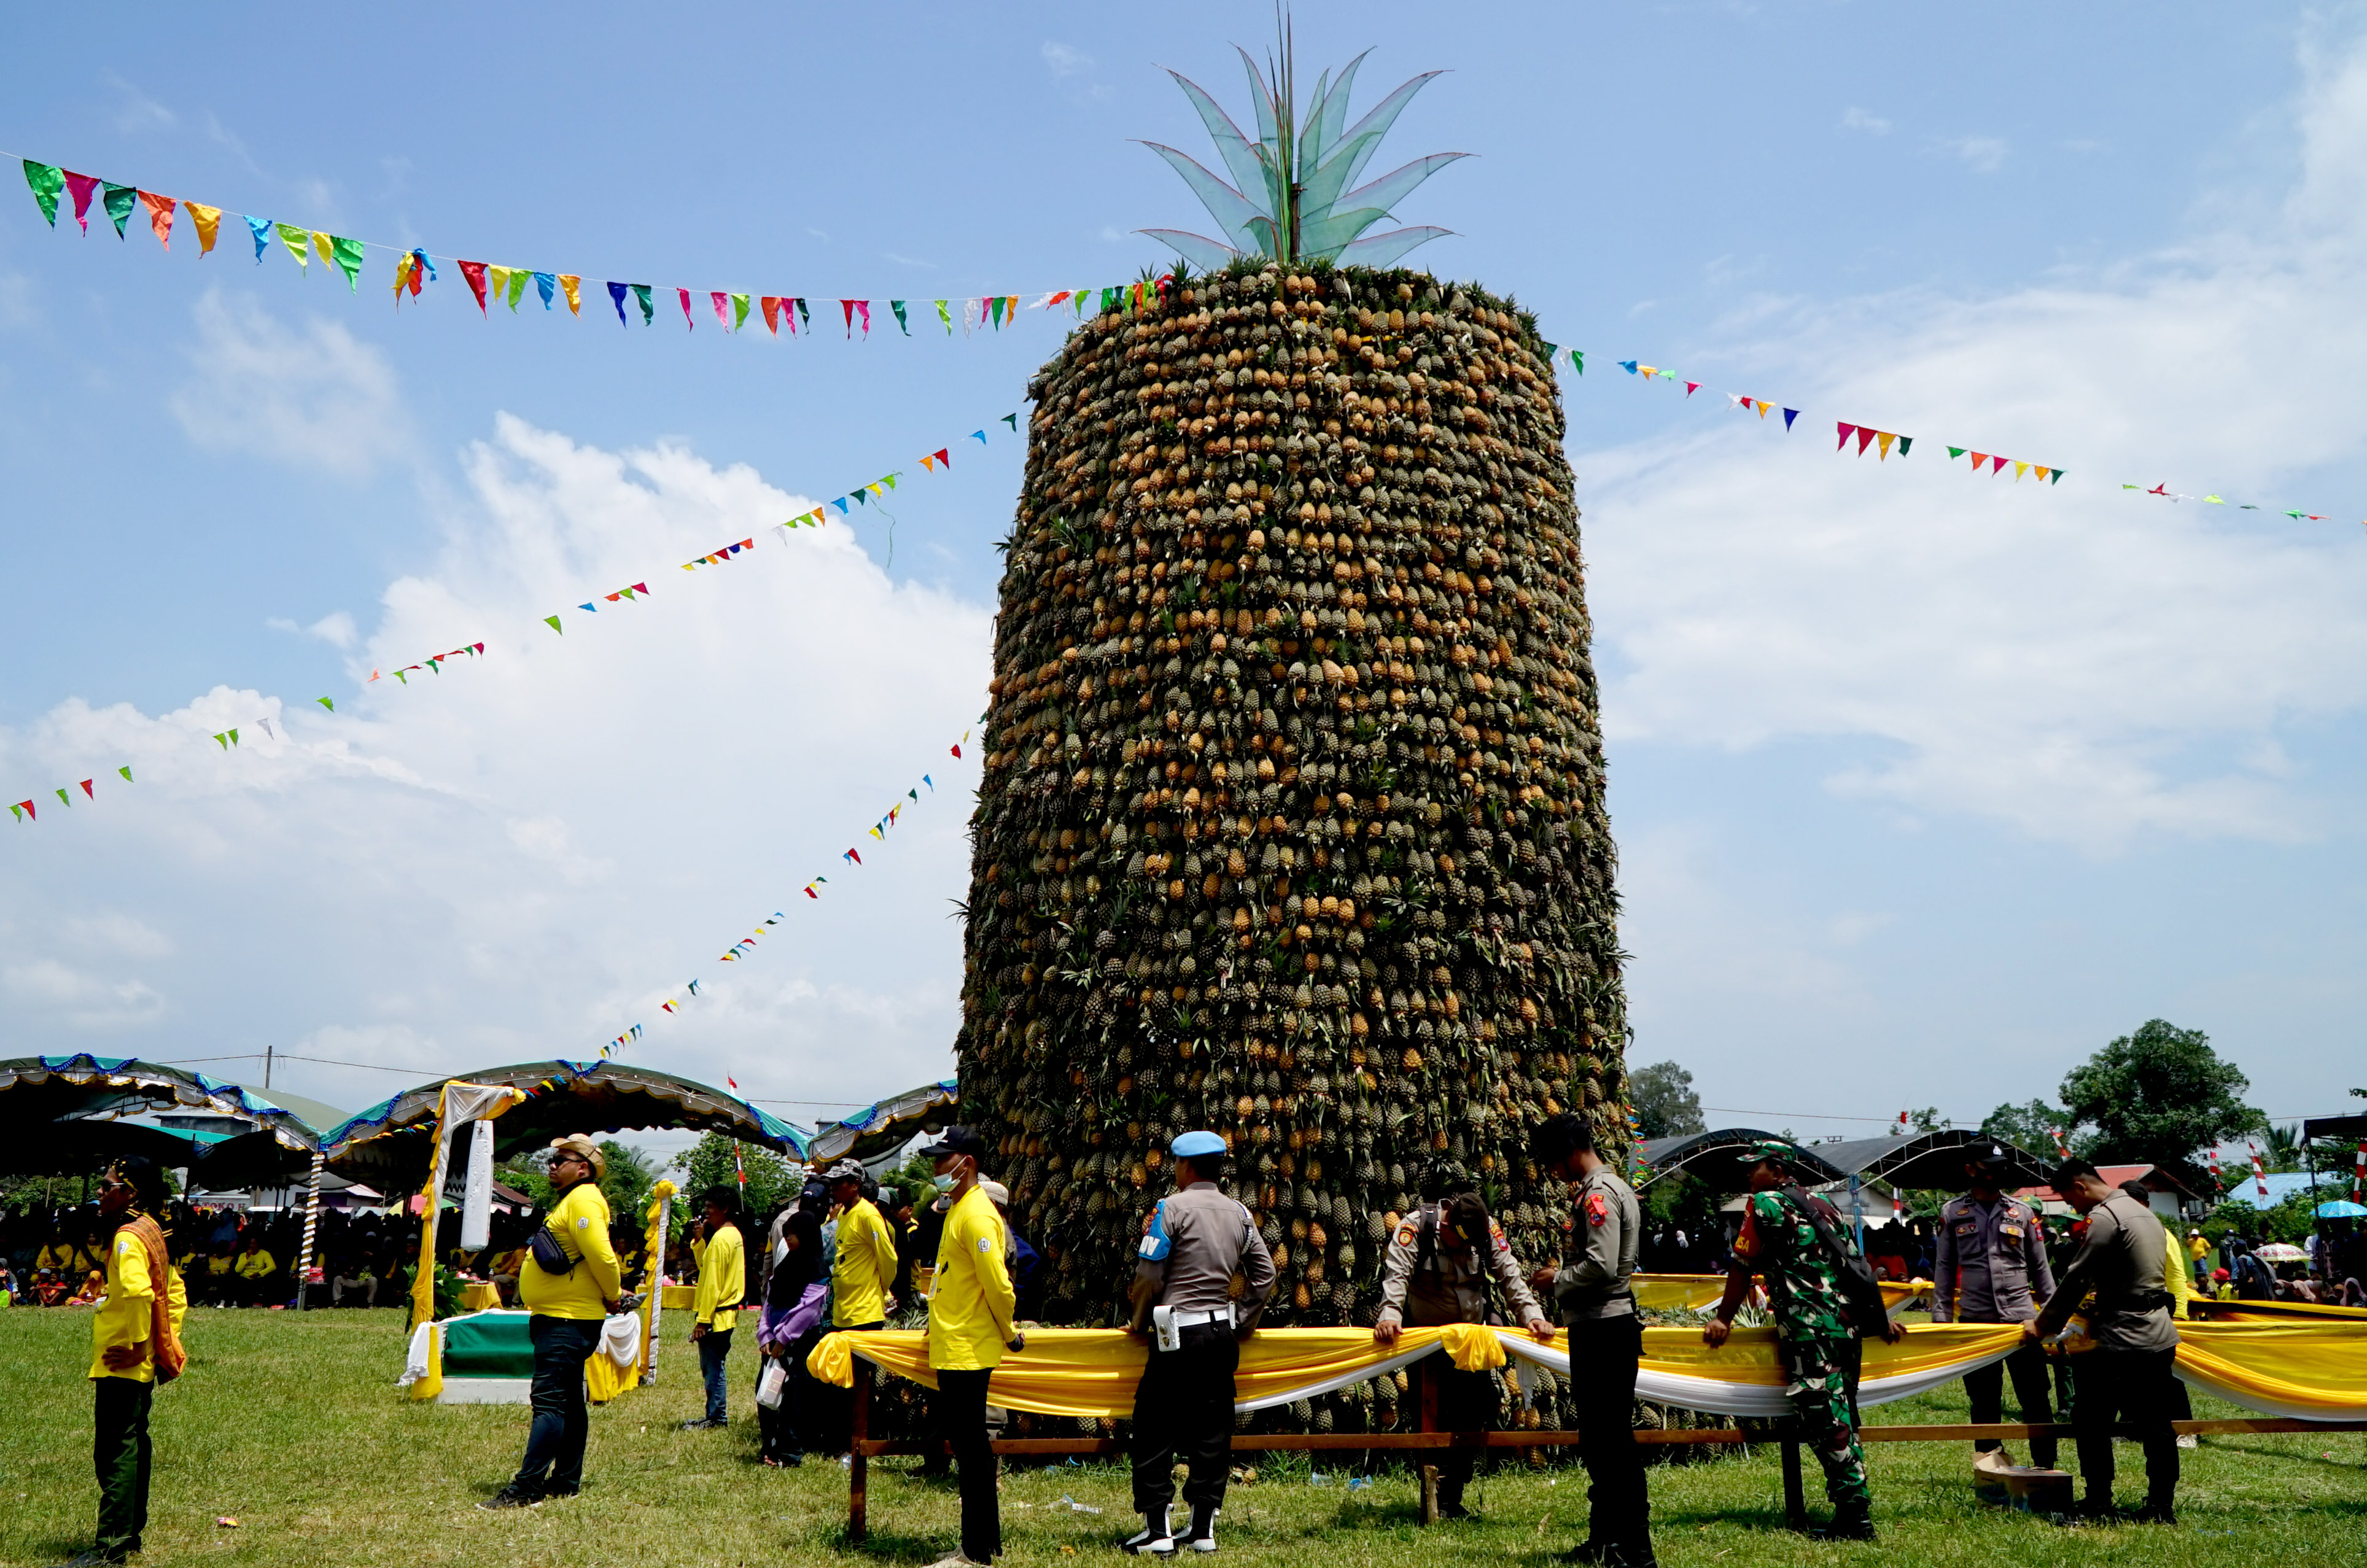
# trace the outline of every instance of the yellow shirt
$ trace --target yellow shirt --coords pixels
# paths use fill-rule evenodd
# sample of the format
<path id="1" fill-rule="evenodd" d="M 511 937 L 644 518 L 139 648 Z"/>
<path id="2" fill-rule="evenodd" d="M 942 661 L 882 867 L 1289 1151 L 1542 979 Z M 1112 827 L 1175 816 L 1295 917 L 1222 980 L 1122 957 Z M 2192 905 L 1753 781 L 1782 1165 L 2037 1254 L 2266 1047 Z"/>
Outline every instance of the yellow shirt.
<path id="1" fill-rule="evenodd" d="M 832 1277 L 834 1326 L 844 1327 L 884 1322 L 886 1295 L 893 1284 L 898 1266 L 898 1249 L 892 1231 L 875 1205 L 860 1197 L 840 1216 Z"/>
<path id="2" fill-rule="evenodd" d="M 154 1378 L 153 1360 L 144 1353 L 137 1366 L 120 1370 L 106 1365 L 105 1351 L 121 1346 L 145 1346 L 151 1336 L 155 1284 L 148 1265 L 146 1249 L 128 1228 L 118 1232 L 108 1253 L 106 1299 L 94 1314 L 93 1354 L 89 1378 L 115 1377 L 152 1383 Z M 169 1314 L 176 1334 L 186 1314 L 188 1301 L 181 1273 L 167 1263 L 165 1287 Z"/>
<path id="3" fill-rule="evenodd" d="M 569 1256 L 579 1261 L 565 1274 L 553 1274 L 529 1259 L 518 1275 L 518 1298 L 530 1314 L 571 1320 L 600 1320 L 607 1317 L 607 1303 L 619 1296 L 619 1269 L 609 1238 L 610 1211 L 596 1183 L 587 1180 L 572 1187 L 552 1209 L 544 1227 L 556 1235 Z"/>
<path id="4" fill-rule="evenodd" d="M 714 1333 L 730 1333 L 736 1324 L 736 1311 L 745 1296 L 744 1249 L 738 1227 L 727 1224 L 707 1241 L 693 1301 L 694 1322 L 708 1324 Z"/>
<path id="5" fill-rule="evenodd" d="M 239 1277 L 254 1280 L 266 1278 L 277 1270 L 276 1262 L 267 1251 L 258 1249 L 253 1253 L 243 1252 L 237 1255 L 233 1267 Z"/>
<path id="6" fill-rule="evenodd" d="M 1007 1346 L 1015 1308 L 1015 1292 L 1005 1260 L 1005 1237 L 1001 1217 L 982 1190 L 974 1186 L 948 1212 L 943 1227 L 929 1311 L 928 1339 L 930 1367 L 938 1370 L 972 1371 L 997 1367 Z"/>
<path id="7" fill-rule="evenodd" d="M 2193 1295 L 2189 1260 L 2180 1257 L 2180 1238 L 2164 1220 L 2167 1234 L 2163 1265 L 2163 1288 L 2173 1297 L 2173 1318 L 2183 1319 L 2189 1316 L 2189 1304 Z"/>
<path id="8" fill-rule="evenodd" d="M 207 1258 L 207 1269 L 210 1274 L 218 1276 L 229 1273 L 232 1265 L 232 1258 L 227 1256 L 217 1255 Z"/>

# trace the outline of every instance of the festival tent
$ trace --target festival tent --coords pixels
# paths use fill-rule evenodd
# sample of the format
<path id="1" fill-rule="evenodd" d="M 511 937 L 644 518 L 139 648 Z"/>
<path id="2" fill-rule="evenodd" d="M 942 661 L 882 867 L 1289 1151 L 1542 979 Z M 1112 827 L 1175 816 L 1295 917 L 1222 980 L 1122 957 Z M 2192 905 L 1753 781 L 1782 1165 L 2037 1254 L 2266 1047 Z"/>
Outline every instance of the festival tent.
<path id="1" fill-rule="evenodd" d="M 849 1156 L 866 1162 L 887 1153 L 920 1133 L 937 1134 L 958 1114 L 957 1079 L 949 1077 L 882 1100 L 839 1121 L 823 1123 L 812 1135 L 806 1156 L 817 1167 Z"/>
<path id="2" fill-rule="evenodd" d="M 604 1060 L 574 1062 L 552 1060 L 498 1066 L 433 1079 L 355 1114 L 322 1138 L 328 1167 L 338 1174 L 389 1192 L 417 1191 L 426 1179 L 435 1150 L 438 1110 L 445 1084 L 458 1082 L 515 1089 L 523 1099 L 494 1120 L 496 1158 L 506 1159 L 544 1147 L 557 1136 L 656 1127 L 720 1133 L 803 1159 L 810 1134 L 727 1090 L 656 1070 Z"/>
<path id="3" fill-rule="evenodd" d="M 2050 1163 L 2018 1146 L 1969 1129 L 1951 1128 L 1815 1145 L 1815 1154 L 1829 1165 L 1862 1183 L 1879 1182 L 1894 1190 L 1934 1190 L 1958 1193 L 1965 1189 L 1965 1167 L 1972 1149 L 1996 1144 L 2008 1155 L 2005 1180 L 2013 1186 L 2044 1182 L 2052 1169 Z"/>
<path id="4" fill-rule="evenodd" d="M 1795 1166 L 1816 1185 L 1846 1180 L 1849 1173 L 1828 1163 L 1823 1154 L 1828 1145 L 1805 1145 L 1777 1134 L 1738 1127 L 1645 1141 L 1636 1145 L 1636 1156 L 1648 1170 L 1637 1185 L 1639 1189 L 1673 1171 L 1683 1169 L 1716 1191 L 1731 1192 L 1743 1189 L 1747 1168 L 1739 1159 L 1744 1151 L 1761 1143 L 1783 1144 L 1794 1149 Z"/>
<path id="5" fill-rule="evenodd" d="M 297 1112 L 243 1087 L 163 1064 L 78 1054 L 0 1060 L 0 1168 L 13 1174 L 71 1174 L 88 1170 L 117 1154 L 142 1154 L 173 1168 L 198 1167 L 222 1146 L 253 1138 L 305 1165 L 319 1146 L 318 1132 Z M 200 1131 L 155 1127 L 124 1118 L 179 1110 L 232 1119 L 255 1131 L 227 1137 Z"/>

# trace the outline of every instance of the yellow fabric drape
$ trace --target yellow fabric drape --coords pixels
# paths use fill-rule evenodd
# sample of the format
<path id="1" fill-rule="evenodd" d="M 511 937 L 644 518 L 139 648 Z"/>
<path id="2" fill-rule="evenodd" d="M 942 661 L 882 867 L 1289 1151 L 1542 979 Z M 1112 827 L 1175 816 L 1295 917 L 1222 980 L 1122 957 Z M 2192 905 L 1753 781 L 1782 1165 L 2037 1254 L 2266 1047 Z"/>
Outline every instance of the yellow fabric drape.
<path id="1" fill-rule="evenodd" d="M 2245 1321 L 2180 1323 L 2178 1369 L 2184 1379 L 2246 1407 L 2301 1419 L 2346 1420 L 2367 1419 L 2367 1325 L 2338 1320 Z"/>
<path id="2" fill-rule="evenodd" d="M 1721 1298 L 1726 1280 L 1723 1274 L 1637 1274 L 1631 1276 L 1631 1285 L 1639 1306 L 1650 1311 L 1703 1310 L 1715 1306 Z M 1891 1281 L 1879 1282 L 1886 1307 L 1895 1310 L 1904 1302 L 1930 1292 L 1932 1287 L 1930 1280 Z"/>
<path id="3" fill-rule="evenodd" d="M 1505 1364 L 1503 1348 L 1486 1325 L 1404 1329 L 1397 1345 L 1385 1349 L 1363 1328 L 1260 1331 L 1242 1345 L 1236 1380 L 1236 1404 L 1251 1408 L 1329 1386 L 1338 1386 L 1446 1348 L 1465 1371 Z M 1124 1417 L 1129 1416 L 1149 1348 L 1121 1330 L 1028 1329 L 1025 1350 L 1008 1354 L 993 1372 L 991 1395 L 997 1405 L 1051 1416 Z M 831 1334 L 821 1341 L 809 1357 L 809 1371 L 822 1382 L 852 1386 L 854 1351 L 899 1376 L 935 1387 L 923 1331 L 885 1330 L 861 1334 Z"/>
<path id="4" fill-rule="evenodd" d="M 2321 1420 L 2367 1419 L 2367 1325 L 2323 1321 L 2180 1325 L 2180 1374 L 2232 1402 L 2270 1414 Z M 1515 1330 L 1459 1325 L 1405 1330 L 1395 1346 L 1381 1348 L 1363 1328 L 1262 1330 L 1242 1346 L 1235 1401 L 1240 1408 L 1256 1408 L 1333 1390 L 1444 1349 L 1464 1371 L 1502 1365 L 1511 1354 L 1566 1368 L 1568 1338 L 1535 1346 Z M 996 1404 L 1039 1414 L 1092 1417 L 1127 1417 L 1148 1351 L 1142 1343 L 1117 1330 L 1038 1329 L 994 1371 L 991 1396 Z M 1780 1415 L 1784 1382 L 1772 1327 L 1738 1328 L 1719 1349 L 1704 1345 L 1696 1328 L 1646 1329 L 1638 1380 L 1653 1398 L 1691 1408 Z M 1862 1392 L 1867 1404 L 1919 1393 L 2010 1351 L 2021 1338 L 2018 1325 L 1915 1325 L 1898 1343 L 1864 1340 Z M 917 1330 L 825 1336 L 809 1358 L 809 1370 L 821 1381 L 849 1387 L 855 1352 L 897 1375 L 934 1387 L 924 1335 Z"/>

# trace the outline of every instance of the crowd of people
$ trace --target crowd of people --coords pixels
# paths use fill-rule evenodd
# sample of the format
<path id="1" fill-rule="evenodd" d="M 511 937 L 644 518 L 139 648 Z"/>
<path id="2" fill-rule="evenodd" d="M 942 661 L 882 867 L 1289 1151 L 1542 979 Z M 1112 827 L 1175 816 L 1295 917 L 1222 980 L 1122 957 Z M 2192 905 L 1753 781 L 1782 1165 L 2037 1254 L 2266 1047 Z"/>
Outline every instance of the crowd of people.
<path id="1" fill-rule="evenodd" d="M 2051 1176 L 2070 1224 L 2005 1189 L 2010 1153 L 1996 1144 L 1969 1148 L 1963 1192 L 1927 1220 L 1870 1230 L 1862 1247 L 1836 1205 L 1802 1189 L 1798 1150 L 1773 1141 L 1745 1152 L 1740 1211 L 1714 1234 L 1647 1233 L 1634 1192 L 1597 1148 L 1590 1123 L 1565 1112 L 1537 1129 L 1535 1164 L 1569 1185 L 1573 1215 L 1564 1258 L 1529 1268 L 1514 1256 L 1479 1192 L 1449 1181 L 1394 1226 L 1382 1262 L 1374 1340 L 1387 1348 L 1410 1326 L 1506 1322 L 1547 1341 L 1566 1331 L 1583 1461 L 1591 1475 L 1590 1533 L 1567 1560 L 1625 1568 L 1653 1564 L 1648 1488 L 1630 1427 L 1643 1326 L 1630 1281 L 1647 1259 L 1723 1265 L 1726 1290 L 1701 1333 L 1717 1347 L 1747 1303 L 1772 1324 L 1800 1437 L 1823 1469 L 1833 1512 L 1826 1539 L 1874 1539 L 1856 1396 L 1864 1340 L 1907 1333 L 1886 1311 L 1878 1277 L 1929 1264 L 1934 1321 L 2021 1325 L 2022 1348 L 1965 1377 L 1975 1424 L 2001 1422 L 2009 1380 L 2023 1422 L 2046 1425 L 2067 1410 L 2085 1496 L 2079 1518 L 2174 1521 L 2186 1393 L 2171 1368 L 2194 1299 L 2357 1299 L 2367 1236 L 2338 1223 L 2296 1267 L 2237 1235 L 2214 1245 L 2153 1209 L 2146 1190 L 2068 1158 Z M 936 1568 L 988 1564 L 1001 1552 L 991 1381 L 1005 1354 L 1024 1348 L 1040 1295 L 1040 1259 L 1012 1224 L 1009 1194 L 984 1172 L 987 1144 L 959 1125 L 926 1150 L 932 1187 L 883 1186 L 851 1159 L 813 1175 L 768 1215 L 743 1214 L 737 1186 L 711 1188 L 668 1258 L 670 1282 L 695 1280 L 690 1321 L 706 1400 L 688 1429 L 723 1429 L 732 1416 L 731 1351 L 744 1316 L 754 1327 L 753 1404 L 764 1464 L 848 1453 L 852 1391 L 816 1381 L 807 1360 L 823 1335 L 924 1325 L 932 1370 L 930 1469 L 959 1472 L 961 1542 Z M 0 1232 L 0 1291 L 44 1304 L 96 1303 L 93 1357 L 101 1504 L 97 1545 L 76 1566 L 116 1562 L 138 1548 L 151 1458 L 145 1420 L 154 1384 L 177 1371 L 181 1317 L 191 1304 L 279 1306 L 294 1292 L 300 1216 L 182 1206 L 146 1161 L 121 1160 L 101 1179 L 96 1202 L 10 1219 Z M 1223 1190 L 1228 1146 L 1216 1133 L 1189 1132 L 1173 1140 L 1174 1190 L 1146 1213 L 1136 1270 L 1119 1307 L 1149 1351 L 1131 1423 L 1138 1531 L 1117 1544 L 1133 1555 L 1210 1552 L 1227 1490 L 1240 1347 L 1255 1334 L 1276 1274 L 1253 1216 Z M 532 1315 L 532 1416 L 520 1470 L 483 1507 L 529 1507 L 581 1490 L 588 1415 L 583 1368 L 609 1320 L 652 1287 L 641 1230 L 607 1206 L 601 1146 L 579 1134 L 550 1146 L 547 1212 L 498 1217 L 488 1247 L 467 1251 L 439 1227 L 438 1258 L 458 1276 L 491 1280 Z M 324 1305 L 393 1304 L 409 1283 L 415 1221 L 329 1213 L 317 1235 Z M 1495 1383 L 1433 1357 L 1417 1362 L 1447 1430 L 1479 1430 L 1498 1419 Z M 2140 1441 L 2147 1483 L 2143 1505 L 2125 1514 L 2113 1502 L 2115 1430 Z M 1440 1515 L 1465 1517 L 1471 1455 L 1449 1451 L 1436 1462 Z M 2037 1437 L 2031 1458 L 2051 1468 L 2057 1445 Z M 1188 1520 L 1172 1515 L 1179 1460 Z"/>

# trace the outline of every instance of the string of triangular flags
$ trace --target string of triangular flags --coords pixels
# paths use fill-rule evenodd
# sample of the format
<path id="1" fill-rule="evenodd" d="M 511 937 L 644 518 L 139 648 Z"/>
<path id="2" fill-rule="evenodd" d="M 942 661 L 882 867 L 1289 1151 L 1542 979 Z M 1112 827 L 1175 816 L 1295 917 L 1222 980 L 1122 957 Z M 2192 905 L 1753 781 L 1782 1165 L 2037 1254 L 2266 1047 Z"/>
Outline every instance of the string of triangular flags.
<path id="1" fill-rule="evenodd" d="M 863 835 L 883 844 L 904 814 L 917 807 L 924 798 L 923 788 L 933 796 L 938 791 L 932 773 L 923 773 Z M 787 910 L 776 909 L 723 952 L 717 963 L 741 963 L 754 953 L 760 941 L 787 921 Z M 672 1017 L 680 1015 L 692 1000 L 701 998 L 702 978 L 694 978 L 661 1003 L 658 1010 Z M 645 1025 L 635 1022 L 600 1048 L 600 1055 L 606 1059 L 642 1036 Z M 830 881 L 828 874 L 817 874 L 799 890 L 808 899 L 819 901 Z M 859 842 L 840 854 L 840 866 L 864 867 Z M 948 750 L 955 761 L 963 760 L 972 733 L 967 728 Z M 983 740 L 975 750 L 983 752 Z"/>
<path id="2" fill-rule="evenodd" d="M 355 294 L 371 251 L 391 257 L 394 303 L 423 299 L 426 285 L 442 281 L 439 262 L 458 272 L 484 317 L 497 301 L 515 314 L 530 290 L 548 313 L 562 299 L 572 318 L 582 319 L 587 276 L 581 273 L 504 265 L 346 236 L 225 209 L 19 158 L 25 178 L 44 220 L 54 230 L 64 202 L 85 237 L 94 202 L 121 239 L 133 217 L 144 213 L 150 230 L 168 252 L 178 215 L 188 216 L 201 256 L 213 253 L 229 216 L 233 235 L 243 224 L 258 264 L 283 251 L 307 274 L 313 259 L 344 276 Z M 1036 291 L 1031 304 L 1017 293 L 931 299 L 838 299 L 844 337 L 871 336 L 874 304 L 885 304 L 903 336 L 912 337 L 912 320 L 928 306 L 949 337 L 958 324 L 963 335 L 1017 323 L 1021 310 L 1067 308 L 1079 319 L 1090 309 L 1138 310 L 1164 292 L 1170 279 L 1164 276 L 1116 286 Z M 662 298 L 678 304 L 687 331 L 696 329 L 704 310 L 728 335 L 742 332 L 753 310 L 772 335 L 815 336 L 813 300 L 802 296 L 599 280 L 621 326 L 637 311 L 644 325 L 653 325 Z"/>
<path id="3" fill-rule="evenodd" d="M 1999 477 L 2010 466 L 2017 482 L 2027 475 L 2050 487 L 2059 483 L 2066 470 L 2059 466 L 1986 452 L 1966 446 L 1946 445 L 1950 462 L 1966 458 L 1971 474 Z M 1853 442 L 1857 457 L 1873 449 L 1882 462 L 1895 450 L 1904 458 L 1911 451 L 1917 437 L 1851 422 L 1836 421 L 1837 451 L 1847 452 Z M 2278 511 L 2293 520 L 2328 521 L 2333 514 L 2235 502 L 2214 493 L 2197 496 L 2170 491 L 2165 482 L 2151 487 L 2124 482 L 2120 489 L 2174 501 L 2198 501 L 2209 504 L 2233 505 L 2241 510 Z M 1614 360 L 1617 367 L 1642 382 L 1659 381 L 1682 390 L 1688 400 L 1706 383 L 1637 359 Z M 1763 422 L 1771 412 L 1781 412 L 1786 434 L 1792 430 L 1804 411 L 1749 394 L 1722 393 L 1727 408 L 1755 414 Z M 1547 343 L 1547 358 L 1556 362 L 1566 361 L 1576 374 L 1584 375 L 1585 351 Z"/>
<path id="4" fill-rule="evenodd" d="M 833 514 L 848 516 L 852 506 L 873 504 L 910 472 L 900 468 L 781 523 L 770 525 L 765 531 L 787 546 L 790 529 L 824 526 Z M 391 675 L 406 687 L 408 673 L 424 670 L 439 675 L 447 662 L 458 658 L 484 656 L 488 645 L 484 639 L 404 666 L 372 670 L 364 685 Z M 755 548 L 756 537 L 750 535 L 680 564 L 685 571 L 725 563 Z M 648 581 L 642 579 L 574 606 L 582 612 L 596 614 L 601 604 L 636 603 L 651 594 Z M 934 474 L 951 470 L 952 447 L 940 447 L 919 457 L 923 470 Z M 1014 411 L 961 438 L 989 448 L 991 423 L 1002 422 L 1015 436 L 1019 414 Z M 14 819 L 20 824 L 38 821 L 39 801 L 32 796 L 8 805 Z M 86 797 L 94 798 L 97 772 L 90 777 L 54 790 L 59 799 L 71 807 L 70 789 L 80 787 Z M 239 746 L 240 728 L 232 728 L 210 736 L 225 753 Z M 561 613 L 541 618 L 552 631 L 565 635 Z M 255 719 L 253 725 L 277 739 L 273 720 L 267 716 Z M 334 698 L 323 695 L 312 700 L 330 713 L 336 711 Z M 129 764 L 115 769 L 126 783 L 133 782 Z"/>

